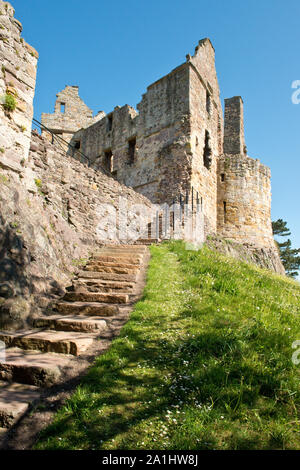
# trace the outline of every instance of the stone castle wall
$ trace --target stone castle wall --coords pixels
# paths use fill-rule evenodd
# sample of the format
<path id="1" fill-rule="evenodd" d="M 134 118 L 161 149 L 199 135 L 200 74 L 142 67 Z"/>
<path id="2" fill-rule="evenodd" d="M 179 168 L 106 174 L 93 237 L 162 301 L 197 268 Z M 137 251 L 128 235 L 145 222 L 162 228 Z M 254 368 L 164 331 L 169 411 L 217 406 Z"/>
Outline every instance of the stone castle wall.
<path id="1" fill-rule="evenodd" d="M 191 135 L 190 139 L 192 154 L 192 167 L 191 184 L 201 197 L 205 221 L 205 229 L 206 233 L 216 233 L 217 227 L 216 222 L 217 218 L 216 213 L 217 189 L 217 164 L 218 158 L 222 151 L 223 138 L 222 134 L 223 128 L 223 116 L 220 98 L 220 94 L 215 65 L 215 54 L 214 49 L 211 43 L 208 39 L 203 39 L 197 46 L 193 57 L 187 56 L 187 60 L 190 65 L 190 79 L 189 83 L 190 93 L 190 107 Z M 207 145 L 210 152 L 206 162 L 204 154 Z"/>
<path id="2" fill-rule="evenodd" d="M 1 64 L 0 73 L 0 167 L 11 169 L 19 173 L 23 173 L 23 165 L 28 156 L 30 144 L 33 113 L 33 101 L 35 90 L 38 53 L 28 44 L 21 37 L 22 25 L 18 20 L 14 18 L 14 8 L 7 2 L 0 1 L 0 60 Z M 9 110 L 6 105 L 7 99 L 11 100 L 16 106 L 14 110 Z"/>
<path id="3" fill-rule="evenodd" d="M 274 246 L 274 242 L 271 221 L 271 200 L 270 169 L 256 160 L 252 159 L 244 155 L 237 154 L 235 155 L 224 155 L 219 159 L 218 170 L 218 233 L 227 238 L 233 239 L 242 243 L 246 242 L 261 247 Z"/>
<path id="4" fill-rule="evenodd" d="M 93 162 L 96 168 L 108 168 L 118 180 L 149 198 L 155 203 L 170 202 L 181 192 L 185 192 L 187 188 L 191 170 L 190 148 L 188 140 L 189 128 L 189 64 L 184 64 L 166 76 L 149 86 L 138 107 L 138 112 L 130 106 L 116 107 L 113 112 L 103 118 L 88 128 L 77 132 L 72 139 L 71 144 L 80 141 L 82 150 Z M 134 154 L 130 154 L 130 143 L 134 144 Z M 111 151 L 110 161 L 108 155 Z"/>

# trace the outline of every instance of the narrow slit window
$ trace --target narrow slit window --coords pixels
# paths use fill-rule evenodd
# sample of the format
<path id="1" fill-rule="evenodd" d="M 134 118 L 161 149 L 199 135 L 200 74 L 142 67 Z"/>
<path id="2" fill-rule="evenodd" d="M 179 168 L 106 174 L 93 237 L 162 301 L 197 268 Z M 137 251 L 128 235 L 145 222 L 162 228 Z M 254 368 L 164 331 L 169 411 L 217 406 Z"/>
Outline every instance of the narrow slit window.
<path id="1" fill-rule="evenodd" d="M 81 148 L 81 142 L 79 141 L 75 141 L 74 146 L 75 149 L 78 150 Z"/>
<path id="2" fill-rule="evenodd" d="M 136 146 L 136 138 L 135 138 L 128 141 L 128 162 L 131 166 L 133 164 L 135 160 Z"/>
<path id="3" fill-rule="evenodd" d="M 223 203 L 224 217 L 224 223 L 226 223 L 227 208 L 227 204 L 225 200 Z"/>
<path id="4" fill-rule="evenodd" d="M 60 111 L 63 115 L 65 112 L 65 103 L 60 103 Z"/>
<path id="5" fill-rule="evenodd" d="M 107 118 L 107 130 L 110 131 L 112 130 L 113 122 L 113 116 L 111 115 L 110 114 Z"/>
<path id="6" fill-rule="evenodd" d="M 225 182 L 225 175 L 223 172 L 221 175 L 221 182 Z"/>
<path id="7" fill-rule="evenodd" d="M 113 155 L 111 150 L 107 150 L 104 155 L 104 165 L 106 169 L 110 172 L 113 172 Z"/>
<path id="8" fill-rule="evenodd" d="M 211 114 L 211 96 L 208 90 L 206 92 L 206 110 L 208 115 L 210 116 Z"/>
<path id="9" fill-rule="evenodd" d="M 212 151 L 210 145 L 210 136 L 208 131 L 205 131 L 205 142 L 203 156 L 203 162 L 205 167 L 209 170 L 210 170 L 212 162 Z"/>

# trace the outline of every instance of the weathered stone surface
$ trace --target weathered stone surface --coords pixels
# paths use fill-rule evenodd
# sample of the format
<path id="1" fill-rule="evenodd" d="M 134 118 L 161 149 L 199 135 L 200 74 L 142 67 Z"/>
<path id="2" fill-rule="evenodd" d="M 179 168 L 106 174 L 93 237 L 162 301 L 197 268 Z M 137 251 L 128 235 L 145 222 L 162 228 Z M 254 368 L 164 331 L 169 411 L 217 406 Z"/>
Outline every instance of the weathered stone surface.
<path id="1" fill-rule="evenodd" d="M 70 354 L 76 356 L 85 351 L 93 342 L 93 337 L 87 335 L 83 333 L 79 333 L 69 332 L 71 333 L 53 331 L 23 330 L 12 333 L 0 331 L 0 340 L 5 343 L 6 347 L 11 348 L 15 347 L 27 350 L 38 350 L 44 352 L 53 352 L 63 354 Z"/>
<path id="2" fill-rule="evenodd" d="M 22 172 L 22 167 L 21 162 L 27 159 L 30 145 L 33 110 L 32 104 L 34 96 L 38 53 L 20 37 L 22 30 L 22 26 L 20 22 L 14 18 L 14 10 L 8 2 L 0 1 L 0 60 L 1 64 L 0 77 L 0 167 L 14 171 L 18 173 Z M 9 95 L 14 98 L 16 106 L 16 110 L 7 110 L 5 107 L 5 95 Z"/>
<path id="3" fill-rule="evenodd" d="M 0 361 L 0 379 L 7 381 L 14 381 L 19 383 L 40 386 L 48 386 L 59 380 L 62 368 L 68 365 L 69 357 L 53 353 L 41 353 L 37 351 L 26 351 L 16 348 L 6 349 L 6 356 L 5 361 Z"/>
<path id="4" fill-rule="evenodd" d="M 64 300 L 68 301 L 83 302 L 97 302 L 106 303 L 121 304 L 128 303 L 129 297 L 125 294 L 116 294 L 100 293 L 86 292 L 88 293 L 76 292 L 69 292 L 64 295 Z"/>
<path id="5" fill-rule="evenodd" d="M 118 305 L 107 304 L 103 304 L 96 302 L 92 303 L 84 302 L 59 302 L 56 306 L 57 311 L 63 314 L 69 315 L 79 315 L 102 316 L 111 316 L 119 314 L 119 309 Z"/>
<path id="6" fill-rule="evenodd" d="M 133 273 L 111 273 L 95 271 L 79 271 L 78 276 L 79 278 L 86 279 L 98 279 L 107 280 L 126 281 L 130 282 L 131 281 L 135 281 L 137 276 L 137 273 L 131 274 Z"/>
<path id="7" fill-rule="evenodd" d="M 47 316 L 36 318 L 33 323 L 36 328 L 41 328 L 45 327 L 48 329 L 52 329 L 58 331 L 63 331 L 88 332 L 99 333 L 107 328 L 107 323 L 105 320 L 95 317 L 87 318 L 89 317 L 73 316 L 69 316 L 63 317 L 60 315 L 50 315 L 52 316 Z"/>
<path id="8" fill-rule="evenodd" d="M 9 383 L 0 381 L 0 426 L 5 428 L 9 427 L 16 421 L 18 417 L 25 413 L 28 408 L 29 404 L 38 399 L 40 395 L 37 387 L 33 386 L 15 383 Z"/>

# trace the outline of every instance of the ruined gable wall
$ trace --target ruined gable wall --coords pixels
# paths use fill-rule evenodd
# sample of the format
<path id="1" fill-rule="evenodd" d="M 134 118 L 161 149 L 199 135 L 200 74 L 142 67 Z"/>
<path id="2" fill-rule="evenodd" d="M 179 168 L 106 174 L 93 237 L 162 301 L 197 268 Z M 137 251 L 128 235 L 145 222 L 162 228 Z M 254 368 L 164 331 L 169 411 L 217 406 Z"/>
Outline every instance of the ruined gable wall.
<path id="1" fill-rule="evenodd" d="M 213 47 L 208 39 L 200 40 L 193 57 L 187 55 L 187 60 L 190 65 L 190 92 L 191 142 L 192 158 L 193 163 L 191 183 L 202 199 L 205 222 L 205 233 L 216 233 L 217 227 L 217 161 L 219 156 L 222 152 L 223 132 L 223 116 L 220 98 L 220 93 L 215 66 L 215 55 Z M 204 152 L 206 131 L 209 133 L 209 146 L 211 150 L 211 164 L 209 169 L 204 164 Z"/>
<path id="2" fill-rule="evenodd" d="M 68 143 L 75 132 L 90 125 L 94 122 L 92 110 L 87 106 L 79 96 L 77 86 L 66 86 L 65 89 L 58 93 L 53 114 L 42 113 L 42 124 L 53 131 L 60 134 Z M 61 107 L 62 103 L 65 107 L 64 112 L 62 112 Z M 46 136 L 50 134 L 45 133 Z"/>
<path id="3" fill-rule="evenodd" d="M 23 163 L 27 159 L 29 150 L 31 135 L 31 129 L 33 113 L 33 101 L 35 89 L 37 62 L 38 55 L 36 51 L 21 38 L 22 26 L 20 22 L 14 18 L 14 8 L 7 2 L 0 1 L 0 60 L 1 64 L 0 75 L 0 167 L 12 169 L 17 172 L 22 173 L 23 169 Z M 4 105 L 6 95 L 12 96 L 16 103 L 16 109 L 12 111 L 6 110 Z"/>

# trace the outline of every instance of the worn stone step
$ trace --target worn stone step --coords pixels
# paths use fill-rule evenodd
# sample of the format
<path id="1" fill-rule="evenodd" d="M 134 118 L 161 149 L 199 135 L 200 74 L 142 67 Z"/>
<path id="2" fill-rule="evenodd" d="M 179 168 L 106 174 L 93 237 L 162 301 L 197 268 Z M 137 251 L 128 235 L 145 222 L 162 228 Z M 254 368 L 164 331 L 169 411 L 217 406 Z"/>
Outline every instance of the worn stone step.
<path id="1" fill-rule="evenodd" d="M 133 257 L 138 256 L 142 258 L 144 258 L 148 251 L 148 248 L 143 249 L 141 250 L 130 250 L 110 249 L 101 249 L 101 251 L 94 252 L 92 256 L 112 256 L 129 257 Z M 137 249 L 138 248 L 140 246 L 136 245 Z"/>
<path id="2" fill-rule="evenodd" d="M 121 281 L 111 281 L 96 279 L 88 279 L 80 278 L 80 279 L 73 281 L 73 288 L 75 292 L 77 292 L 82 289 L 91 292 L 117 293 L 128 293 L 133 292 L 136 283 L 132 283 Z"/>
<path id="3" fill-rule="evenodd" d="M 137 278 L 138 273 L 116 273 L 96 271 L 80 271 L 77 276 L 78 279 L 97 279 L 113 281 L 120 281 L 135 282 Z"/>
<path id="4" fill-rule="evenodd" d="M 38 350 L 42 352 L 53 352 L 63 354 L 70 354 L 76 356 L 85 351 L 93 342 L 94 336 L 90 334 L 84 333 L 69 332 L 48 330 L 21 330 L 23 331 L 11 332 L 6 332 L 0 331 L 0 340 L 4 342 L 7 348 L 11 348 L 16 347 L 27 350 Z"/>
<path id="5" fill-rule="evenodd" d="M 13 425 L 15 421 L 23 415 L 27 410 L 30 404 L 39 398 L 40 394 L 37 387 L 31 385 L 27 385 L 16 383 L 12 383 L 0 381 L 0 427 L 7 428 Z"/>
<path id="6" fill-rule="evenodd" d="M 119 245 L 111 246 L 107 245 L 102 247 L 98 250 L 97 249 L 96 253 L 106 251 L 118 251 L 125 252 L 129 251 L 136 252 L 140 251 L 141 252 L 145 252 L 149 249 L 147 247 L 142 245 L 143 244 L 137 245 L 132 244 L 130 245 Z"/>
<path id="7" fill-rule="evenodd" d="M 85 266 L 84 270 L 88 271 L 99 272 L 108 273 L 125 274 L 129 274 L 136 273 L 137 275 L 138 269 L 139 268 L 135 265 L 118 265 L 98 263 L 90 263 Z"/>
<path id="8" fill-rule="evenodd" d="M 45 328 L 58 331 L 90 332 L 99 334 L 107 329 L 107 322 L 101 318 L 93 317 L 76 316 L 72 316 L 50 315 L 52 316 L 39 317 L 33 320 L 34 327 L 39 328 Z"/>
<path id="9" fill-rule="evenodd" d="M 5 359 L 0 360 L 0 380 L 3 380 L 38 386 L 49 386 L 57 382 L 60 378 L 63 367 L 67 367 L 70 361 L 71 356 L 52 353 L 44 353 L 37 351 L 28 351 L 17 348 L 8 348 L 5 352 Z"/>
<path id="10" fill-rule="evenodd" d="M 141 265 L 142 261 L 143 261 L 143 257 L 138 255 L 134 256 L 129 256 L 125 254 L 120 254 L 112 256 L 113 255 L 96 255 L 91 258 L 90 262 L 92 263 L 99 264 L 100 262 L 104 262 L 106 266 L 107 263 L 112 264 L 120 265 L 123 267 L 124 264 L 129 265 Z"/>
<path id="11" fill-rule="evenodd" d="M 60 302 L 56 304 L 56 308 L 61 314 L 70 315 L 74 315 L 79 314 L 77 315 L 92 316 L 113 316 L 119 314 L 119 305 L 101 303 L 95 302 Z"/>
<path id="12" fill-rule="evenodd" d="M 136 239 L 135 244 L 138 245 L 140 244 L 149 246 L 147 245 L 157 244 L 161 242 L 161 239 L 159 238 L 144 238 L 142 239 L 137 240 Z"/>
<path id="13" fill-rule="evenodd" d="M 109 262 L 110 261 L 94 260 L 93 259 L 87 263 L 87 266 L 94 265 L 102 267 L 124 268 L 129 269 L 136 270 L 140 269 L 140 266 L 138 264 L 134 264 L 128 263 L 118 260 Z"/>
<path id="14" fill-rule="evenodd" d="M 94 302 L 118 304 L 124 304 L 128 303 L 129 299 L 128 294 L 118 293 L 111 294 L 111 293 L 87 292 L 67 292 L 64 297 L 64 301 L 83 302 Z"/>

